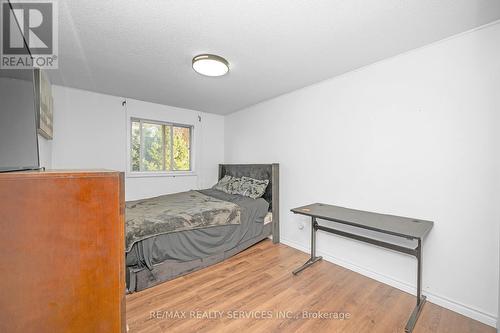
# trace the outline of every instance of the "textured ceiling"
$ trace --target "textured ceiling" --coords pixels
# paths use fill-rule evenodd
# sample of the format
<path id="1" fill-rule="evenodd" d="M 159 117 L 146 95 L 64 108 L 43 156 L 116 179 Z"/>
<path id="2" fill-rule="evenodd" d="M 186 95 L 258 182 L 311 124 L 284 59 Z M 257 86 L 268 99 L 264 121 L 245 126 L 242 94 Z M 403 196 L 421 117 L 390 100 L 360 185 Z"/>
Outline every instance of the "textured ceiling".
<path id="1" fill-rule="evenodd" d="M 403 52 L 485 24 L 500 18 L 500 0 L 326 0 L 265 0 L 220 0 L 216 1 L 164 0 L 133 1 L 113 0 L 67 0 L 59 2 L 59 70 L 50 71 L 53 83 L 109 94 L 215 113 L 226 114 L 256 103 Z M 213 53 L 225 57 L 230 63 L 230 75 L 217 78 L 202 77 L 191 69 L 191 58 L 200 53 Z"/>

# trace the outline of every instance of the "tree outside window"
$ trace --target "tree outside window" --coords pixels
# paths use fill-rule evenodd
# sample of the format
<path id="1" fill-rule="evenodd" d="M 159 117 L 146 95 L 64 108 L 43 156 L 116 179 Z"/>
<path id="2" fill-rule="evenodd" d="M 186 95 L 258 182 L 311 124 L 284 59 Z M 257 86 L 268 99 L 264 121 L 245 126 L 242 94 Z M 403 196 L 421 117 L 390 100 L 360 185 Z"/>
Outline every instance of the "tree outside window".
<path id="1" fill-rule="evenodd" d="M 133 172 L 184 171 L 191 171 L 191 152 L 192 126 L 164 123 L 138 119 L 132 119 L 131 126 L 131 169 Z"/>

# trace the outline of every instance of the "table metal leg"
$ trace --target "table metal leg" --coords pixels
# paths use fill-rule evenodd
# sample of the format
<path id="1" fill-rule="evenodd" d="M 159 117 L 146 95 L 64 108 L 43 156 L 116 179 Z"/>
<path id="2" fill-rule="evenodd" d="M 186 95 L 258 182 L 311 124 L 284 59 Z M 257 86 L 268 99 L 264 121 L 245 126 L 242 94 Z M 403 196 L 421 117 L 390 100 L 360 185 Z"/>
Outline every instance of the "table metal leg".
<path id="1" fill-rule="evenodd" d="M 405 332 L 410 333 L 412 332 L 414 328 L 420 314 L 426 301 L 426 297 L 422 295 L 422 240 L 418 239 L 417 251 L 416 255 L 417 261 L 417 303 L 409 319 L 405 328 Z"/>
<path id="2" fill-rule="evenodd" d="M 296 269 L 292 272 L 295 276 L 296 275 L 303 270 L 318 261 L 322 259 L 322 256 L 316 257 L 316 233 L 318 225 L 318 224 L 315 217 L 312 217 L 311 232 L 311 255 L 309 259 L 300 267 Z"/>

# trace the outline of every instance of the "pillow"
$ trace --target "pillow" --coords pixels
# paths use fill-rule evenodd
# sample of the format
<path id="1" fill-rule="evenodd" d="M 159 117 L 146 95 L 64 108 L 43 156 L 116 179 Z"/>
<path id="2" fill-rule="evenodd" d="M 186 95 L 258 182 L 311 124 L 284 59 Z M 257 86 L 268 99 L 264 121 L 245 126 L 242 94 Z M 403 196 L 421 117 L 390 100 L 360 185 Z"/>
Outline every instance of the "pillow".
<path id="1" fill-rule="evenodd" d="M 228 193 L 229 193 L 229 186 L 233 178 L 232 176 L 226 175 L 221 179 L 219 180 L 217 184 L 215 184 L 212 188 L 214 189 Z"/>
<path id="2" fill-rule="evenodd" d="M 232 194 L 236 194 L 241 195 L 240 191 L 241 183 L 242 179 L 240 178 L 233 177 L 230 182 L 228 186 L 228 192 L 226 193 Z"/>
<path id="3" fill-rule="evenodd" d="M 238 194 L 256 199 L 263 196 L 269 183 L 269 180 L 259 180 L 248 177 L 243 176 L 239 182 L 238 193 L 233 194 Z"/>
<path id="4" fill-rule="evenodd" d="M 240 178 L 233 177 L 228 175 L 226 175 L 212 188 L 229 194 L 233 194 L 245 196 L 256 199 L 264 195 L 266 189 L 269 183 L 269 180 L 259 180 L 244 176 Z"/>

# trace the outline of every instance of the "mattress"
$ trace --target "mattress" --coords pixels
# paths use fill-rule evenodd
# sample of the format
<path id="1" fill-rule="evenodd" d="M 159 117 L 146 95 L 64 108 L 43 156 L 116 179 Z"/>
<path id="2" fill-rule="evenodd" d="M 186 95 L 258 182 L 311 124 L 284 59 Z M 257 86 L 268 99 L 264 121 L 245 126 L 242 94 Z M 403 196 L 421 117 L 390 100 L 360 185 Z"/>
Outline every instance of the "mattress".
<path id="1" fill-rule="evenodd" d="M 186 262 L 198 259 L 205 258 L 229 251 L 241 244 L 262 234 L 266 217 L 269 224 L 270 220 L 268 216 L 269 204 L 262 198 L 254 199 L 238 195 L 233 195 L 211 189 L 199 191 L 216 199 L 228 201 L 237 204 L 241 209 L 241 223 L 237 225 L 230 225 L 214 226 L 192 230 L 187 230 L 154 236 L 135 243 L 126 255 L 126 265 L 135 269 L 144 268 L 151 269 L 155 266 L 165 261 Z"/>
<path id="2" fill-rule="evenodd" d="M 158 235 L 174 232 L 204 228 L 221 225 L 240 224 L 240 206 L 227 200 L 218 199 L 213 196 L 204 194 L 200 191 L 189 191 L 176 193 L 140 200 L 127 202 L 125 214 L 126 218 L 126 251 L 130 250 L 134 243 Z"/>

